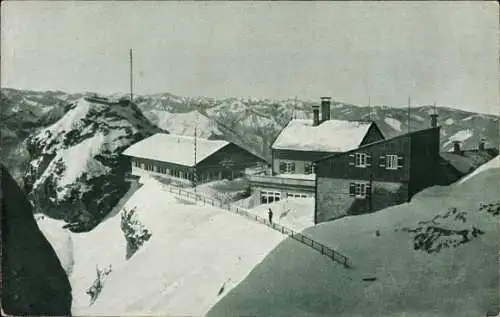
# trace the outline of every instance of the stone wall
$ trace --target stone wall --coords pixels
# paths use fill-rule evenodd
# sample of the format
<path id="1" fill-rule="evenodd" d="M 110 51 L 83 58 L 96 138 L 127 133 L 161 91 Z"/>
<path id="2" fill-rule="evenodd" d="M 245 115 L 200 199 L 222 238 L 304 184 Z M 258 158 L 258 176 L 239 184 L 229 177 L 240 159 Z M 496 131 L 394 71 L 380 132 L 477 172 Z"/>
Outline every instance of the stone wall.
<path id="1" fill-rule="evenodd" d="M 408 187 L 406 183 L 380 182 L 373 182 L 372 197 L 363 199 L 354 197 L 349 194 L 350 183 L 357 180 L 341 179 L 319 177 L 317 183 L 316 203 L 315 214 L 315 222 L 319 223 L 336 219 L 348 215 L 357 215 L 372 212 L 394 205 L 406 202 L 407 198 Z"/>

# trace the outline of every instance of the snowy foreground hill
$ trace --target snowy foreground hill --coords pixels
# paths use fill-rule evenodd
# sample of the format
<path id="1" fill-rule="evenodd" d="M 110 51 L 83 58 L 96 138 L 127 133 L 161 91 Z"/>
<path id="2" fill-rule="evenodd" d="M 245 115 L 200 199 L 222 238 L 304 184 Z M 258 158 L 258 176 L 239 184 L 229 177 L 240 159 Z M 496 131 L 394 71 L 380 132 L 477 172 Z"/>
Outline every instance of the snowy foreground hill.
<path id="1" fill-rule="evenodd" d="M 219 300 L 236 285 L 277 245 L 285 239 L 281 234 L 267 227 L 222 209 L 198 206 L 176 198 L 165 189 L 162 184 L 153 179 L 142 179 L 143 185 L 128 201 L 121 212 L 108 218 L 89 233 L 73 233 L 62 228 L 63 222 L 38 216 L 39 226 L 53 246 L 70 278 L 73 291 L 73 314 L 97 316 L 151 315 L 172 316 L 203 316 Z M 151 233 L 150 237 L 136 253 L 126 260 L 126 241 L 120 224 L 125 211 L 135 210 L 137 225 Z M 102 280 L 102 290 L 93 305 L 87 292 L 96 280 L 97 269 L 106 273 Z M 283 217 L 280 222 L 287 224 L 287 217 Z"/>
<path id="2" fill-rule="evenodd" d="M 316 226 L 305 231 L 308 235 L 330 246 L 337 248 L 350 257 L 354 267 L 347 270 L 337 266 L 308 248 L 289 240 L 279 245 L 254 269 L 250 275 L 212 308 L 207 316 L 437 316 L 496 316 L 499 312 L 499 281 L 498 254 L 500 245 L 498 221 L 500 217 L 500 159 L 496 158 L 464 181 L 447 187 L 432 187 L 415 196 L 410 203 L 389 208 L 369 215 L 348 217 Z"/>
<path id="3" fill-rule="evenodd" d="M 161 130 L 149 122 L 134 104 L 125 106 L 93 103 L 82 98 L 69 105 L 66 113 L 56 122 L 32 135 L 26 140 L 27 148 L 32 159 L 24 178 L 24 185 L 37 209 L 50 216 L 63 219 L 72 225 L 75 230 L 88 230 L 97 224 L 116 204 L 128 189 L 128 184 L 125 180 L 125 175 L 131 164 L 121 156 L 121 152 L 130 145 Z"/>
<path id="4" fill-rule="evenodd" d="M 353 268 L 347 269 L 333 262 L 319 253 L 264 226 L 232 213 L 213 207 L 202 207 L 177 198 L 154 179 L 142 179 L 143 186 L 129 199 L 121 212 L 108 218 L 89 233 L 74 233 L 62 228 L 62 222 L 38 216 L 38 225 L 52 244 L 70 278 L 73 291 L 73 315 L 102 315 L 232 316 L 491 316 L 498 314 L 498 264 L 500 203 L 498 199 L 500 171 L 499 157 L 463 181 L 448 187 L 433 187 L 417 195 L 410 203 L 386 209 L 370 215 L 349 217 L 309 228 L 305 232 L 317 240 L 340 250 L 352 260 Z M 296 198 L 273 205 L 278 220 L 283 224 L 300 230 L 311 221 L 306 215 L 312 212 L 313 204 L 307 199 Z M 135 225 L 139 232 L 150 231 L 151 237 L 127 260 L 127 244 L 121 225 L 125 212 L 135 210 Z M 93 285 L 100 285 L 101 290 L 93 303 L 88 292 Z M 256 214 L 264 214 L 263 208 L 254 210 Z M 101 277 L 96 284 L 97 271 Z"/>

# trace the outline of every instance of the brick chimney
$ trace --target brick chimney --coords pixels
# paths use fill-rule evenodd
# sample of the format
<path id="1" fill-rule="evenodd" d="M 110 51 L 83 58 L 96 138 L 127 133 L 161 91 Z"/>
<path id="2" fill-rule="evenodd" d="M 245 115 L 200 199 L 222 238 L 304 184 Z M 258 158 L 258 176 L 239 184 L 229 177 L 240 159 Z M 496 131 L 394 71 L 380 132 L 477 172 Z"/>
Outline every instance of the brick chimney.
<path id="1" fill-rule="evenodd" d="M 484 151 L 485 149 L 485 140 L 486 139 L 482 138 L 479 140 L 478 149 L 480 151 Z"/>
<path id="2" fill-rule="evenodd" d="M 319 105 L 315 104 L 312 106 L 313 118 L 313 126 L 318 126 L 319 124 Z"/>
<path id="3" fill-rule="evenodd" d="M 431 128 L 436 128 L 437 126 L 437 121 L 438 115 L 437 113 L 433 113 L 430 115 L 431 119 Z"/>
<path id="4" fill-rule="evenodd" d="M 460 141 L 453 141 L 453 153 L 457 154 L 461 154 L 460 143 Z"/>
<path id="5" fill-rule="evenodd" d="M 432 113 L 430 114 L 431 120 L 431 128 L 436 128 L 438 126 L 437 121 L 438 115 L 437 110 L 435 102 L 432 109 Z"/>
<path id="6" fill-rule="evenodd" d="M 331 102 L 331 97 L 321 97 L 321 122 L 323 122 L 329 120 L 330 120 Z"/>

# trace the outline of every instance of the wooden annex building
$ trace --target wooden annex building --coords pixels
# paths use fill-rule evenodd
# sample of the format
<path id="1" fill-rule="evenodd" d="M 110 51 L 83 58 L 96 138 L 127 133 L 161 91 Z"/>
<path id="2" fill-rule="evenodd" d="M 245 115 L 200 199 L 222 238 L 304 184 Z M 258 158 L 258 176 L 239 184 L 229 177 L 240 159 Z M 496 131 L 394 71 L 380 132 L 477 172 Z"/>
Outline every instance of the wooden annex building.
<path id="1" fill-rule="evenodd" d="M 193 186 L 195 179 L 195 171 L 197 176 L 196 184 L 225 179 L 232 179 L 242 176 L 247 168 L 251 168 L 266 164 L 264 160 L 233 143 L 221 140 L 196 139 L 196 159 L 195 155 L 195 137 L 159 133 L 136 143 L 124 151 L 122 154 L 130 158 L 132 175 L 140 176 L 147 174 L 166 178 L 180 185 Z"/>

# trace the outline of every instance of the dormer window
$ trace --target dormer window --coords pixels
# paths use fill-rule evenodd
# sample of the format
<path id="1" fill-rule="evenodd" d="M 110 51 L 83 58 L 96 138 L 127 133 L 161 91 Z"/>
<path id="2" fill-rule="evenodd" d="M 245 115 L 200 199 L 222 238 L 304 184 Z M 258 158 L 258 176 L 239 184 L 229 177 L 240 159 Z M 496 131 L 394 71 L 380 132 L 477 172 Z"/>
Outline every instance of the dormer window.
<path id="1" fill-rule="evenodd" d="M 283 174 L 294 174 L 295 172 L 295 162 L 291 161 L 281 161 L 279 167 L 280 173 Z"/>

